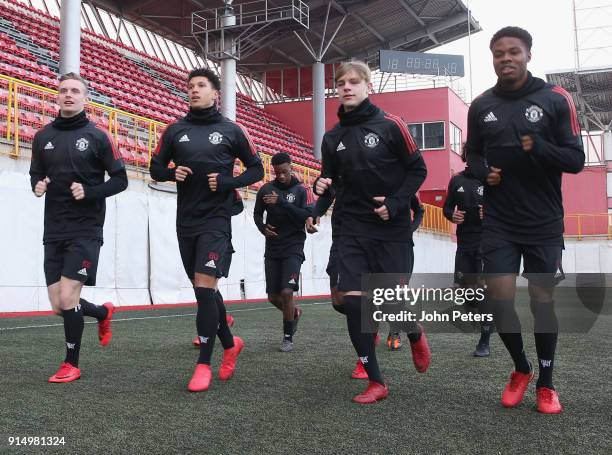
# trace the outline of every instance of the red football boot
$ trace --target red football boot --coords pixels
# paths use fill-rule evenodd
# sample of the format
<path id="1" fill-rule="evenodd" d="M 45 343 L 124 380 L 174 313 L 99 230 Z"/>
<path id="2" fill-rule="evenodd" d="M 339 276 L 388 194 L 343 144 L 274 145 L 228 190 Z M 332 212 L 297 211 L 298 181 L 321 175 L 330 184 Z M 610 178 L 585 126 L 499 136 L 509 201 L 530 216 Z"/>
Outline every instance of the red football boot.
<path id="1" fill-rule="evenodd" d="M 204 364 L 197 364 L 193 375 L 188 385 L 188 390 L 191 392 L 197 392 L 206 391 L 209 387 L 212 380 L 212 374 L 210 365 Z"/>
<path id="2" fill-rule="evenodd" d="M 509 408 L 514 407 L 521 403 L 525 392 L 529 384 L 534 378 L 534 370 L 526 374 L 514 370 L 511 374 L 510 380 L 507 384 L 502 394 L 502 398 L 501 402 L 503 406 Z"/>
<path id="3" fill-rule="evenodd" d="M 111 322 L 115 308 L 112 302 L 107 302 L 102 305 L 108 310 L 107 317 L 103 320 L 98 322 L 98 331 L 99 341 L 101 346 L 107 346 L 110 342 L 112 338 Z"/>
<path id="4" fill-rule="evenodd" d="M 410 347 L 411 349 L 413 362 L 416 369 L 419 373 L 423 373 L 427 371 L 431 361 L 431 354 L 426 335 L 425 334 L 423 326 L 419 324 L 421 331 L 421 335 L 418 341 L 414 343 L 410 342 Z"/>
<path id="5" fill-rule="evenodd" d="M 48 382 L 53 383 L 65 383 L 75 381 L 81 377 L 80 369 L 67 362 L 62 362 L 57 372 L 48 379 Z"/>
<path id="6" fill-rule="evenodd" d="M 357 360 L 357 363 L 351 375 L 352 380 L 353 379 L 368 379 L 368 375 L 363 365 L 360 360 Z"/>
<path id="7" fill-rule="evenodd" d="M 233 336 L 234 343 L 234 347 L 224 350 L 221 364 L 219 370 L 218 375 L 219 379 L 224 381 L 228 380 L 233 376 L 235 368 L 236 360 L 244 347 L 244 343 L 241 337 Z"/>
<path id="8" fill-rule="evenodd" d="M 548 414 L 556 414 L 561 413 L 563 408 L 559 400 L 558 394 L 555 390 L 544 387 L 536 387 L 537 404 L 537 408 L 538 412 Z"/>
<path id="9" fill-rule="evenodd" d="M 356 403 L 363 404 L 370 404 L 380 400 L 385 399 L 388 395 L 388 387 L 376 382 L 370 381 L 367 388 L 364 392 L 353 397 L 352 401 Z"/>

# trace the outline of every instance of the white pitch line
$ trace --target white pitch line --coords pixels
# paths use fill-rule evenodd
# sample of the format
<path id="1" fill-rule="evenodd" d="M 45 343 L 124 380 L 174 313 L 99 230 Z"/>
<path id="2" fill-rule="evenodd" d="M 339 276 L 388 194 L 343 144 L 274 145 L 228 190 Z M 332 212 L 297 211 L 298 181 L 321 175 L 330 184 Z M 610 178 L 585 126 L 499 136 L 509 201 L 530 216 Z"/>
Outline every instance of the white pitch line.
<path id="1" fill-rule="evenodd" d="M 195 316 L 197 313 L 185 313 L 187 314 L 164 315 L 144 317 L 123 318 L 111 320 L 113 323 L 127 321 L 169 318 L 182 317 Z M 51 324 L 37 325 L 13 327 L 8 327 L 4 328 L 0 327 L 0 331 L 6 331 L 24 329 L 55 327 L 63 327 L 63 324 L 59 323 L 57 324 Z M 231 310 L 233 311 L 226 311 L 231 314 L 233 313 L 277 309 L 273 306 L 268 307 L 254 308 Z M 328 305 L 330 302 L 316 302 L 310 303 L 301 304 L 301 306 Z M 97 324 L 97 321 L 86 321 L 85 324 Z"/>

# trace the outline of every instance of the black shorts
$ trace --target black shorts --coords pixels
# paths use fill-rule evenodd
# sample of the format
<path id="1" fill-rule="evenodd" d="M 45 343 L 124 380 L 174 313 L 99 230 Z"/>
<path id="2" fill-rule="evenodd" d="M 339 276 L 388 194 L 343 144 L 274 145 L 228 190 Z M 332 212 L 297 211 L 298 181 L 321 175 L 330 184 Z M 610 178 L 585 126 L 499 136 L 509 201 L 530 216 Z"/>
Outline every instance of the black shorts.
<path id="1" fill-rule="evenodd" d="M 464 249 L 458 248 L 456 251 L 454 280 L 456 284 L 463 287 L 476 284 L 483 271 L 483 266 L 482 255 L 480 249 Z"/>
<path id="2" fill-rule="evenodd" d="M 232 257 L 235 251 L 232 243 L 229 239 L 228 246 L 221 260 L 220 271 L 221 275 L 217 277 L 223 277 L 228 278 L 231 265 Z"/>
<path id="3" fill-rule="evenodd" d="M 362 291 L 361 274 L 411 274 L 414 261 L 412 242 L 388 242 L 361 237 L 347 236 L 341 236 L 339 243 L 338 280 L 338 290 L 343 292 Z"/>
<path id="4" fill-rule="evenodd" d="M 562 267 L 562 252 L 563 248 L 562 241 L 557 245 L 536 245 L 517 243 L 495 237 L 483 237 L 482 243 L 483 267 L 485 275 L 496 275 L 519 274 L 522 256 L 524 276 L 532 283 L 546 287 L 554 286 L 565 278 Z"/>
<path id="5" fill-rule="evenodd" d="M 301 265 L 305 259 L 301 256 L 297 255 L 292 255 L 282 258 L 265 258 L 266 293 L 271 294 L 278 294 L 284 289 L 289 289 L 295 291 L 299 291 L 299 280 Z"/>
<path id="6" fill-rule="evenodd" d="M 44 247 L 44 270 L 47 286 L 59 282 L 62 276 L 70 279 L 77 280 L 88 286 L 95 286 L 97 269 L 100 249 L 102 245 L 102 241 L 98 239 L 87 239 L 78 238 L 74 239 L 45 242 Z"/>
<path id="7" fill-rule="evenodd" d="M 230 242 L 228 234 L 218 231 L 209 231 L 194 237 L 179 237 L 178 240 L 181 257 L 185 270 L 190 280 L 194 280 L 196 272 L 219 278 L 229 273 L 229 264 L 227 260 L 226 253 L 229 248 Z"/>
<path id="8" fill-rule="evenodd" d="M 328 264 L 326 269 L 326 273 L 328 274 L 330 282 L 330 289 L 337 287 L 338 279 L 338 250 L 339 236 L 332 236 L 332 244 L 330 250 Z"/>

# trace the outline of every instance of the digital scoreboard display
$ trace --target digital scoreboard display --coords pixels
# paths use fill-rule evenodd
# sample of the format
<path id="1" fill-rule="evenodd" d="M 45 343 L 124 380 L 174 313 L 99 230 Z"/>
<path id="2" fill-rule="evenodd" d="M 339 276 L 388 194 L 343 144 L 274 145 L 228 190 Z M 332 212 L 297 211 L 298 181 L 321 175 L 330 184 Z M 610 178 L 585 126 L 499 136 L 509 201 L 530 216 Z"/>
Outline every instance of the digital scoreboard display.
<path id="1" fill-rule="evenodd" d="M 415 52 L 384 50 L 380 50 L 380 70 L 384 72 L 447 76 L 453 76 L 462 77 L 465 75 L 464 70 L 464 59 L 462 55 L 439 54 Z"/>

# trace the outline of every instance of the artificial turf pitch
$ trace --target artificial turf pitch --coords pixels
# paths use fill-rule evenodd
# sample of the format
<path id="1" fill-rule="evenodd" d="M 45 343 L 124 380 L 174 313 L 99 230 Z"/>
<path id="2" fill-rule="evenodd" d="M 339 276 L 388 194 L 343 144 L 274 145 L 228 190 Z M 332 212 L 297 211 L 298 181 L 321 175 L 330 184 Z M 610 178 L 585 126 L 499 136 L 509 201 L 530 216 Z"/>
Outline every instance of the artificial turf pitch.
<path id="1" fill-rule="evenodd" d="M 498 401 L 512 366 L 497 334 L 492 337 L 492 357 L 478 360 L 470 356 L 477 336 L 462 334 L 429 334 L 433 362 L 426 375 L 415 372 L 407 345 L 401 352 L 388 352 L 382 344 L 377 355 L 390 389 L 389 399 L 367 406 L 352 404 L 351 397 L 365 388 L 365 382 L 349 379 L 356 358 L 349 341 L 344 319 L 327 305 L 305 302 L 293 353 L 279 353 L 282 326 L 280 313 L 265 303 L 229 306 L 236 320 L 233 333 L 244 338 L 246 344 L 233 379 L 225 383 L 215 378 L 209 391 L 195 394 L 185 390 L 198 354 L 191 343 L 195 330 L 194 307 L 116 313 L 111 344 L 105 348 L 98 346 L 96 324 L 86 324 L 81 351 L 81 380 L 68 384 L 50 384 L 46 382 L 63 358 L 63 328 L 58 317 L 0 319 L 0 453 L 199 453 L 285 453 L 487 453 L 609 453 L 612 446 L 612 404 L 610 384 L 612 377 L 612 316 L 602 316 L 588 334 L 561 334 L 556 363 L 556 386 L 565 409 L 561 415 L 539 415 L 535 410 L 535 393 L 533 384 L 519 408 L 503 409 Z M 65 445 L 54 448 L 9 446 L 9 436 L 64 436 Z M 536 360 L 532 337 L 525 337 L 529 359 Z M 215 375 L 220 361 L 220 345 L 217 340 L 213 365 Z"/>

